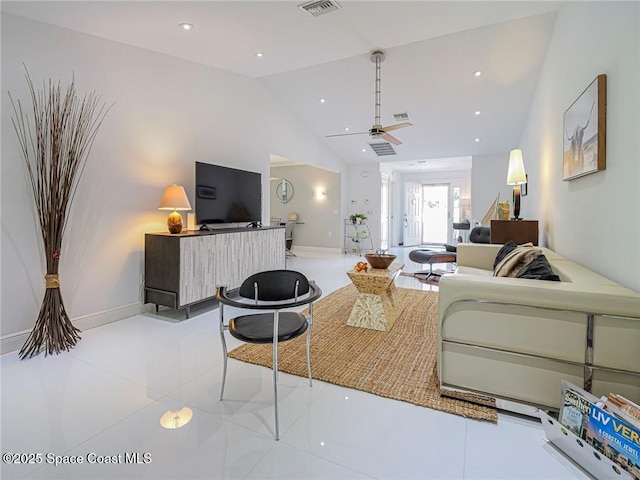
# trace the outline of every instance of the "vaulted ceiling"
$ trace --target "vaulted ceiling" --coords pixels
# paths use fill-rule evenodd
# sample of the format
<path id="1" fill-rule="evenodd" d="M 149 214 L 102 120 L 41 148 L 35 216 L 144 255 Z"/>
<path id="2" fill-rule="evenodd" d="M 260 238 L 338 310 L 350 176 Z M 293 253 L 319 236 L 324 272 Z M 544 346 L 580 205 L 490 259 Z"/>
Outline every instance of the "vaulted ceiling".
<path id="1" fill-rule="evenodd" d="M 405 166 L 427 159 L 451 159 L 448 163 L 440 161 L 438 168 L 451 168 L 473 155 L 502 153 L 517 147 L 553 27 L 555 13 L 563 2 L 494 1 L 339 1 L 340 9 L 315 17 L 300 9 L 297 1 L 140 1 L 136 2 L 86 1 L 57 2 L 2 1 L 2 11 L 257 78 L 276 94 L 289 109 L 331 149 L 348 163 L 400 161 Z M 384 50 L 385 58 L 381 65 L 381 125 L 399 124 L 393 114 L 407 113 L 412 126 L 391 132 L 403 145 L 394 146 L 395 155 L 377 157 L 371 148 L 368 134 L 331 137 L 327 135 L 368 131 L 374 123 L 375 64 L 369 59 L 373 50 Z M 195 26 L 187 32 L 177 26 L 185 21 Z"/>

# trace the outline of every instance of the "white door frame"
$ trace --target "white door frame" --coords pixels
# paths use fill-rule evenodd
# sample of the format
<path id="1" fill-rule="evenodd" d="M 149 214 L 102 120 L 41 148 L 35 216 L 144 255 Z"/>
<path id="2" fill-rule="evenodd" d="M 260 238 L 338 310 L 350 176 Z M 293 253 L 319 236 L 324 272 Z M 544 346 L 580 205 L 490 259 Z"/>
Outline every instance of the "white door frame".
<path id="1" fill-rule="evenodd" d="M 390 247 L 391 243 L 390 236 L 390 211 L 391 206 L 390 195 L 390 180 L 389 175 L 381 172 L 381 205 L 380 246 L 381 249 L 386 250 Z M 386 191 L 386 195 L 382 193 Z M 386 216 L 384 215 L 386 210 Z"/>

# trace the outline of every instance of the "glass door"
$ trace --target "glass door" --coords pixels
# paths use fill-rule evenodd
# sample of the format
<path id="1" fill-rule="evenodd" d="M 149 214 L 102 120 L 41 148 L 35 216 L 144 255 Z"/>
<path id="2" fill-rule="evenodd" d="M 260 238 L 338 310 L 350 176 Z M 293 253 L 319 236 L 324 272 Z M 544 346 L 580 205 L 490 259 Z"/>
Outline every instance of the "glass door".
<path id="1" fill-rule="evenodd" d="M 438 244 L 442 245 L 448 243 L 450 220 L 450 187 L 447 183 L 437 185 L 423 185 L 422 188 L 422 244 Z"/>

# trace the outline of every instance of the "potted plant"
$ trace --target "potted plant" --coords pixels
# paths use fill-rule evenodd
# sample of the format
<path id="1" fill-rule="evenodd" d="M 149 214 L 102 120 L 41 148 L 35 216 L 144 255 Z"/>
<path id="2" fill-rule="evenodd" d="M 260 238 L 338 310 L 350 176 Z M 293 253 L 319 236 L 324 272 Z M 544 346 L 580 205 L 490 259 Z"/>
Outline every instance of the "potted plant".
<path id="1" fill-rule="evenodd" d="M 358 223 L 359 224 L 363 224 L 366 222 L 367 218 L 366 214 L 360 213 L 350 214 L 350 221 L 354 224 Z"/>

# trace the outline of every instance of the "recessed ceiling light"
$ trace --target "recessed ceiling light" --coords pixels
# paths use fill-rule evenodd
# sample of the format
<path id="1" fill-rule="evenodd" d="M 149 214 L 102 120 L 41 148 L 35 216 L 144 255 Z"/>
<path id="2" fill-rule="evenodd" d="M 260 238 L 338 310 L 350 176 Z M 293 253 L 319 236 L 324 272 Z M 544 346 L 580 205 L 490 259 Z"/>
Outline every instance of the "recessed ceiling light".
<path id="1" fill-rule="evenodd" d="M 263 57 L 264 55 L 264 53 L 260 52 L 258 52 L 254 55 L 257 57 Z"/>
<path id="2" fill-rule="evenodd" d="M 194 28 L 194 25 L 190 23 L 180 23 L 179 26 L 181 28 L 184 30 L 190 30 Z"/>
<path id="3" fill-rule="evenodd" d="M 475 142 L 479 142 L 482 140 L 479 138 L 475 138 Z"/>
<path id="4" fill-rule="evenodd" d="M 366 152 L 366 148 L 362 148 L 362 152 Z"/>
<path id="5" fill-rule="evenodd" d="M 482 113 L 478 110 L 476 112 L 475 110 L 475 115 L 478 116 Z"/>
<path id="6" fill-rule="evenodd" d="M 325 103 L 326 101 L 326 99 L 324 98 L 320 98 L 320 103 Z"/>
<path id="7" fill-rule="evenodd" d="M 473 72 L 473 75 L 477 77 L 478 77 L 482 75 L 482 71 L 478 70 L 477 70 Z"/>
<path id="8" fill-rule="evenodd" d="M 351 129 L 349 127 L 345 127 L 345 131 L 349 131 Z"/>

